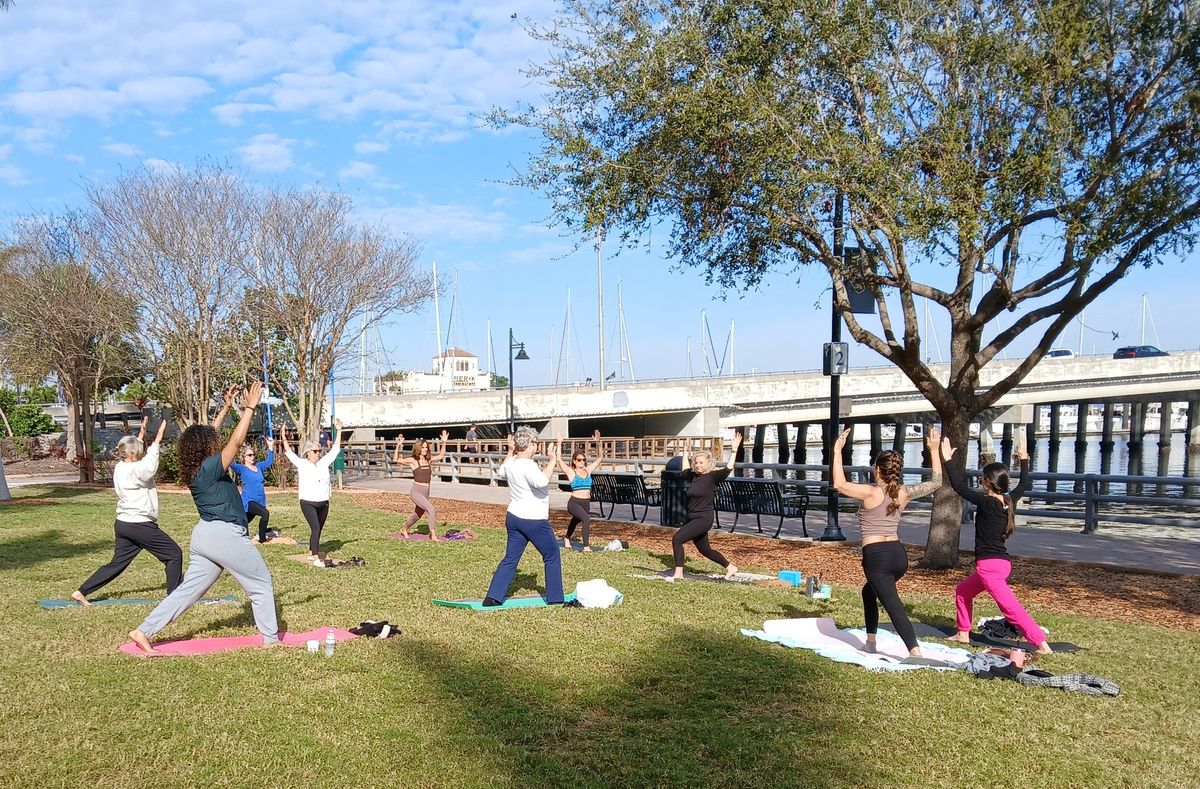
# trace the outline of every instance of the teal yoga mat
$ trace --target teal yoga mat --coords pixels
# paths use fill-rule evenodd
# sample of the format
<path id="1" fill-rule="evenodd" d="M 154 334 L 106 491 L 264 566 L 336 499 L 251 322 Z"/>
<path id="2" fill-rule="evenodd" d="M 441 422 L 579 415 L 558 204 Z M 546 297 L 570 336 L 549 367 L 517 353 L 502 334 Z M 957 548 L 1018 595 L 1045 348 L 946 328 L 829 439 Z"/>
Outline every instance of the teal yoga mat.
<path id="1" fill-rule="evenodd" d="M 163 601 L 159 599 L 122 598 L 104 598 L 91 601 L 92 606 L 153 606 Z M 81 604 L 73 600 L 65 599 L 42 599 L 38 602 L 44 609 L 81 608 Z M 208 605 L 226 603 L 236 603 L 240 602 L 239 598 L 235 595 L 230 594 L 225 596 L 204 598 L 199 601 L 199 605 Z"/>
<path id="2" fill-rule="evenodd" d="M 441 606 L 466 609 L 485 612 L 523 608 L 530 608 L 549 607 L 542 595 L 527 595 L 525 596 L 509 597 L 499 606 L 484 607 L 482 599 L 441 600 L 436 598 L 432 603 Z M 575 592 L 564 595 L 564 602 L 572 602 L 575 598 Z"/>

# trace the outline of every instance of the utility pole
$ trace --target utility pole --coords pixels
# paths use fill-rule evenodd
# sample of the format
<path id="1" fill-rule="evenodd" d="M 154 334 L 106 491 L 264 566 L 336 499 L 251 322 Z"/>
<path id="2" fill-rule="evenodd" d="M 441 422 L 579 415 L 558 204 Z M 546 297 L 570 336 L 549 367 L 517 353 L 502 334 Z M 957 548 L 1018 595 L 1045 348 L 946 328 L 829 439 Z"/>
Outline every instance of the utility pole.
<path id="1" fill-rule="evenodd" d="M 598 299 L 599 351 L 599 384 L 602 392 L 606 387 L 604 325 L 603 290 L 602 255 L 602 247 L 603 235 L 598 232 L 596 246 L 597 256 Z"/>
<path id="2" fill-rule="evenodd" d="M 830 375 L 830 409 L 824 449 L 830 468 L 830 484 L 828 488 L 826 528 L 819 541 L 845 541 L 846 537 L 840 528 L 838 520 L 838 493 L 832 484 L 832 469 L 834 461 L 834 443 L 839 431 L 840 403 L 840 375 L 836 373 Z M 843 196 L 840 191 L 835 194 L 833 225 L 833 253 L 840 266 L 843 255 Z M 841 342 L 841 317 L 834 290 L 831 295 L 832 307 L 831 345 Z"/>

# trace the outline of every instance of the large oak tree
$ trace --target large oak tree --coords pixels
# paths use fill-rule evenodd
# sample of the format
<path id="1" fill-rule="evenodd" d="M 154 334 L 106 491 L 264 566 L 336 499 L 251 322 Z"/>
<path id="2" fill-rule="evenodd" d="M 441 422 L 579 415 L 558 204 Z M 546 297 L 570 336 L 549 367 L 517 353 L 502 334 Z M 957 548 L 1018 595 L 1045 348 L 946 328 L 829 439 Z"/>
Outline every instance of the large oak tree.
<path id="1" fill-rule="evenodd" d="M 540 131 L 543 145 L 517 180 L 549 195 L 560 222 L 589 236 L 600 232 L 637 244 L 658 224 L 669 226 L 669 253 L 726 288 L 753 287 L 771 270 L 823 266 L 852 337 L 902 369 L 940 414 L 946 436 L 964 445 L 969 423 L 1022 380 L 1073 318 L 1132 269 L 1192 248 L 1199 210 L 1200 93 L 1197 3 L 1150 0 L 757 0 L 567 0 L 553 24 L 532 30 L 554 53 L 530 72 L 546 89 L 542 103 L 496 111 L 493 121 Z M 956 565 L 960 503 L 948 489 L 938 494 L 925 560 L 934 567 Z M 949 376 L 939 379 L 923 361 L 919 298 L 943 308 L 951 326 Z M 847 243 L 872 250 L 878 266 L 868 271 L 833 254 L 829 209 L 838 195 L 845 195 Z M 1033 347 L 1020 364 L 992 386 L 980 387 L 980 371 L 1000 354 Z M 878 319 L 849 314 L 847 291 L 862 285 L 877 299 Z"/>

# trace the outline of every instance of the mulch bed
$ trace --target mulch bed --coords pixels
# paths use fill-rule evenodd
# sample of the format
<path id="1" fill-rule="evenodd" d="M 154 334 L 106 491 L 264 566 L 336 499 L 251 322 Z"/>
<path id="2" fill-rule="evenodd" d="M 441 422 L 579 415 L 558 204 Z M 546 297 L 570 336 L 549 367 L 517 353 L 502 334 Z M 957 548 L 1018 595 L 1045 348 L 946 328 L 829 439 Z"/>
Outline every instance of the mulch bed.
<path id="1" fill-rule="evenodd" d="M 1178 576 L 1105 568 L 1074 562 L 1014 557 L 1010 582 L 1021 600 L 1031 607 L 1200 632 L 1200 576 Z M 713 530 L 710 543 L 740 567 L 771 570 L 798 569 L 841 585 L 860 586 L 863 582 L 858 543 L 806 543 L 764 539 Z M 947 570 L 929 570 L 916 566 L 924 552 L 919 547 L 907 546 L 911 568 L 898 587 L 904 592 L 952 598 L 956 585 L 972 570 L 973 556 L 966 552 L 961 553 L 962 568 Z M 594 544 L 617 538 L 644 549 L 670 557 L 672 528 L 593 519 L 591 529 Z M 448 524 L 503 528 L 505 515 L 504 506 L 436 498 L 439 521 Z M 412 504 L 407 494 L 370 491 L 348 491 L 360 505 L 403 514 L 412 513 Z M 565 511 L 551 510 L 551 524 L 561 535 L 570 519 Z M 690 545 L 687 556 L 704 561 Z"/>

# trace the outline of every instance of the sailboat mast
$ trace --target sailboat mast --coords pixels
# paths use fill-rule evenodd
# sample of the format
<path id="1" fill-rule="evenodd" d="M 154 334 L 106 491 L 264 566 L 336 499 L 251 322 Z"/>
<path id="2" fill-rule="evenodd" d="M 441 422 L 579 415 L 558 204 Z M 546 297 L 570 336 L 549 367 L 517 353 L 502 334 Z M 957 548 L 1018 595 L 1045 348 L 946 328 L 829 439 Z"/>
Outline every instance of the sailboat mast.
<path id="1" fill-rule="evenodd" d="M 730 375 L 736 375 L 735 360 L 735 322 L 731 318 L 730 325 L 729 341 L 730 351 Z"/>
<path id="2" fill-rule="evenodd" d="M 436 347 L 437 359 L 439 375 L 439 391 L 441 391 L 444 383 L 445 361 L 442 357 L 442 351 L 440 317 L 440 306 L 438 286 L 437 268 L 436 261 L 433 261 L 433 293 L 435 313 L 435 325 Z"/>
<path id="3" fill-rule="evenodd" d="M 602 245 L 603 235 L 598 232 L 596 245 L 597 257 L 598 307 L 599 369 L 598 374 L 600 388 L 602 392 L 606 387 L 604 325 L 603 290 L 603 268 Z"/>

